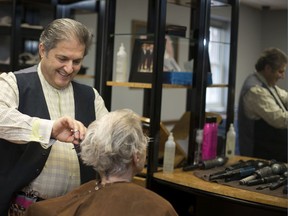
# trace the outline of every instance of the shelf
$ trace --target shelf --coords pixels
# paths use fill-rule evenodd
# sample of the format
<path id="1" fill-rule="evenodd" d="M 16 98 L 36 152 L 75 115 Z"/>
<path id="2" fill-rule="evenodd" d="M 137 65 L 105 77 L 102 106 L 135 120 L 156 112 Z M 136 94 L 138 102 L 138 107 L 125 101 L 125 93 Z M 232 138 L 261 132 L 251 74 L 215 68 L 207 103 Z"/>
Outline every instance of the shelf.
<path id="1" fill-rule="evenodd" d="M 84 78 L 85 79 L 86 78 L 93 79 L 96 77 L 93 75 L 79 74 L 76 75 L 77 78 L 82 78 L 80 79 Z"/>
<path id="2" fill-rule="evenodd" d="M 196 8 L 197 3 L 196 0 L 167 0 L 167 3 L 178 5 L 186 7 L 191 7 L 191 2 L 192 4 L 192 8 Z M 229 1 L 225 0 L 220 0 L 214 1 L 216 0 L 211 0 L 211 5 L 212 7 L 227 6 Z"/>
<path id="3" fill-rule="evenodd" d="M 108 35 L 112 38 L 121 38 L 127 38 L 140 39 L 149 38 L 149 40 L 153 41 L 154 35 L 155 34 L 143 33 L 136 33 L 132 34 L 126 33 L 117 33 L 113 34 Z M 184 43 L 192 45 L 194 45 L 198 43 L 198 41 L 192 38 L 185 37 L 171 34 L 165 34 L 166 37 L 170 36 L 169 37 L 175 42 L 179 43 Z M 232 44 L 228 41 L 224 41 L 218 40 L 220 41 L 209 41 L 209 43 L 221 44 L 223 46 L 227 45 L 228 46 Z"/>
<path id="4" fill-rule="evenodd" d="M 57 1 L 49 0 L 38 0 L 37 3 L 48 4 L 69 4 L 77 2 L 80 2 L 80 0 L 55 0 Z M 21 3 L 35 3 L 35 1 L 33 0 L 22 0 Z"/>
<path id="5" fill-rule="evenodd" d="M 28 39 L 26 38 L 34 39 L 38 41 L 42 31 L 44 30 L 43 26 L 37 25 L 30 25 L 26 23 L 22 23 L 24 24 L 21 24 L 21 29 L 22 37 Z"/>
<path id="6" fill-rule="evenodd" d="M 43 26 L 37 25 L 31 25 L 26 23 L 22 23 L 21 26 L 24 30 L 25 29 L 32 31 L 35 30 L 41 30 L 41 31 L 45 28 Z"/>
<path id="7" fill-rule="evenodd" d="M 107 81 L 106 84 L 107 86 L 122 87 L 139 88 L 151 89 L 152 88 L 152 84 L 148 83 L 144 83 L 128 82 L 123 82 Z M 169 84 L 163 84 L 163 87 L 166 88 L 184 88 L 188 89 L 192 87 L 190 86 L 181 85 Z M 206 86 L 210 88 L 216 87 L 219 88 L 228 87 L 228 85 L 226 84 L 213 84 L 213 85 Z"/>
<path id="8" fill-rule="evenodd" d="M 118 36 L 126 37 L 124 36 L 129 37 L 142 38 L 142 40 L 144 36 L 151 39 L 152 40 L 155 34 L 149 33 L 142 32 L 144 33 L 139 33 L 135 32 L 137 33 L 118 33 L 110 34 L 110 37 L 120 37 Z M 174 33 L 167 33 L 164 35 L 168 36 L 182 39 L 186 39 L 187 41 L 190 40 L 192 41 L 193 39 L 186 37 L 181 36 L 173 34 Z M 194 42 L 196 42 L 195 39 Z"/>

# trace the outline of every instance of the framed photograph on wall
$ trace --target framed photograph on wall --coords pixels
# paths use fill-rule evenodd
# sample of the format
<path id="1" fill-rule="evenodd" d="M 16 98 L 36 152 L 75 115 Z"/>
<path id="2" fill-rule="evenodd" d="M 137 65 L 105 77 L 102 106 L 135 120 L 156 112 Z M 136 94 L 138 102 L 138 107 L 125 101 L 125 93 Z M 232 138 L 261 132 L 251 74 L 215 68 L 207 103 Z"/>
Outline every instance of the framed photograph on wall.
<path id="1" fill-rule="evenodd" d="M 131 31 L 132 35 L 131 40 L 131 48 L 132 46 L 131 53 L 133 50 L 133 48 L 136 38 L 142 39 L 146 39 L 148 34 L 147 33 L 147 23 L 146 21 L 138 20 L 132 20 L 131 25 Z M 179 43 L 178 38 L 180 37 L 170 36 L 166 35 L 166 38 L 167 42 L 170 42 L 172 46 L 168 48 L 170 49 L 169 52 L 173 52 L 173 57 L 177 62 L 178 60 L 178 54 L 179 50 L 178 43 Z M 169 37 L 168 39 L 167 41 L 167 37 Z M 167 24 L 168 26 L 170 25 L 168 24 Z"/>
<path id="2" fill-rule="evenodd" d="M 141 82 L 150 83 L 152 78 L 153 64 L 153 58 L 154 44 L 152 40 L 144 39 L 135 39 L 132 54 L 131 65 L 131 69 L 129 78 L 129 82 Z"/>
<path id="3" fill-rule="evenodd" d="M 153 41 L 152 37 L 148 37 L 146 27 L 147 23 L 143 21 L 136 20 L 132 20 L 132 37 L 131 43 L 132 51 L 130 76 L 129 77 L 129 82 L 138 82 L 151 83 L 152 78 L 153 64 L 153 54 L 154 48 Z M 165 37 L 165 52 L 163 66 L 163 71 L 180 71 L 181 69 L 177 63 L 178 55 L 178 37 L 167 35 Z"/>

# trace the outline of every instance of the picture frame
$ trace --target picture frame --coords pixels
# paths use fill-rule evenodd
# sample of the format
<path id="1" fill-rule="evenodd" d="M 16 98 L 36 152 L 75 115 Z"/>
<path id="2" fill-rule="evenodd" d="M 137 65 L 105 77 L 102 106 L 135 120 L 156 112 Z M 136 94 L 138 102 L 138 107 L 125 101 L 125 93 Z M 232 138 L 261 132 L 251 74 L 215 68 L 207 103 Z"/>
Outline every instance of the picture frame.
<path id="1" fill-rule="evenodd" d="M 130 74 L 129 78 L 129 82 L 139 82 L 150 83 L 152 78 L 153 64 L 153 54 L 154 44 L 152 40 L 144 39 L 135 39 L 132 53 L 131 66 Z"/>
<path id="2" fill-rule="evenodd" d="M 131 23 L 131 31 L 132 35 L 131 40 L 131 53 L 133 50 L 133 48 L 135 41 L 136 38 L 142 39 L 146 39 L 147 37 L 147 22 L 142 20 L 132 20 Z M 172 37 L 168 38 L 172 41 L 173 51 L 173 56 L 176 61 L 178 61 L 179 45 L 178 47 L 179 40 L 178 42 L 178 37 L 176 37 L 172 35 L 169 35 Z M 167 26 L 170 26 L 172 24 L 167 24 Z"/>
<path id="3" fill-rule="evenodd" d="M 131 65 L 130 69 L 129 82 L 134 82 L 151 83 L 152 79 L 153 63 L 153 49 L 154 43 L 152 39 L 148 39 L 147 35 L 147 31 L 146 29 L 147 23 L 143 21 L 136 20 L 132 20 L 132 30 L 131 28 L 132 34 L 131 42 L 132 52 Z M 164 50 L 170 53 L 173 58 L 171 58 L 171 61 L 166 59 L 164 62 L 164 66 L 163 71 L 172 71 L 166 68 L 167 65 L 175 69 L 179 65 L 177 64 L 178 54 L 178 37 L 171 37 L 167 34 L 165 37 L 166 42 L 169 42 L 169 47 L 167 44 Z M 143 51 L 144 47 L 149 47 L 152 53 L 147 55 L 147 61 L 145 65 L 144 60 Z M 179 70 L 179 67 L 176 69 Z"/>

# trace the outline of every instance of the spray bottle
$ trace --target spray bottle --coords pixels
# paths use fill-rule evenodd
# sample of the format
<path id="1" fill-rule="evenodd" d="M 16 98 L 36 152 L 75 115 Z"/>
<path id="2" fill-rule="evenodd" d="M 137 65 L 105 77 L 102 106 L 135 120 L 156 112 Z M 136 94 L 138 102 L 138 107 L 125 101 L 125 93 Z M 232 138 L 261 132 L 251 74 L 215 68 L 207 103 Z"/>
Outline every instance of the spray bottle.
<path id="1" fill-rule="evenodd" d="M 175 152 L 176 146 L 174 139 L 173 134 L 174 133 L 170 132 L 168 139 L 165 143 L 164 157 L 163 168 L 163 172 L 168 173 L 172 173 L 174 170 Z"/>

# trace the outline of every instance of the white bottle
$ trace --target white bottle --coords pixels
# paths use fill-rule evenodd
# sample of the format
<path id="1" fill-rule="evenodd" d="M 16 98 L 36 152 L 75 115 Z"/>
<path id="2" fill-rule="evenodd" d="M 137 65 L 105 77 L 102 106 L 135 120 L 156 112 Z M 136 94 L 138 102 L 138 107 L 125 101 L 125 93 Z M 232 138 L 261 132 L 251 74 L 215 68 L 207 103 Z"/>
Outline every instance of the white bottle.
<path id="1" fill-rule="evenodd" d="M 123 43 L 121 43 L 121 45 L 118 52 L 117 51 L 116 64 L 116 81 L 119 82 L 123 82 L 127 81 L 127 52 L 126 54 L 125 48 Z"/>
<path id="2" fill-rule="evenodd" d="M 163 172 L 168 173 L 170 173 L 174 171 L 175 152 L 176 146 L 174 139 L 173 134 L 174 133 L 170 132 L 168 139 L 165 143 L 164 156 L 163 168 Z"/>
<path id="3" fill-rule="evenodd" d="M 196 150 L 195 151 L 194 160 L 194 164 L 198 164 L 201 160 L 201 150 L 203 139 L 203 130 L 201 129 L 197 129 L 196 134 L 196 140 L 195 140 L 197 144 Z"/>
<path id="4" fill-rule="evenodd" d="M 231 122 L 230 127 L 227 133 L 226 140 L 226 148 L 225 155 L 228 157 L 233 157 L 235 155 L 235 151 L 236 135 L 235 130 L 233 125 Z"/>

